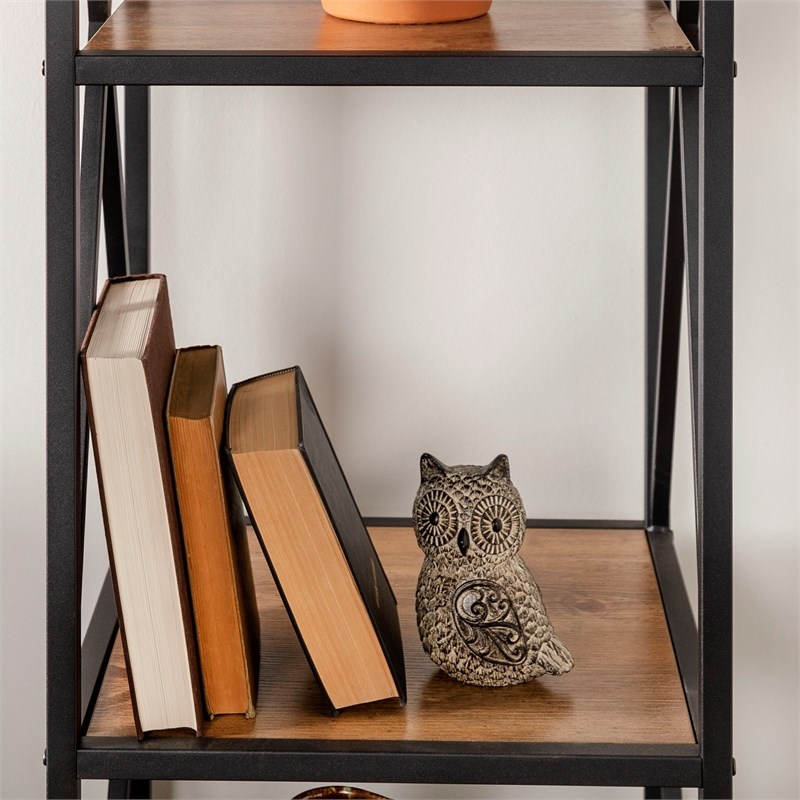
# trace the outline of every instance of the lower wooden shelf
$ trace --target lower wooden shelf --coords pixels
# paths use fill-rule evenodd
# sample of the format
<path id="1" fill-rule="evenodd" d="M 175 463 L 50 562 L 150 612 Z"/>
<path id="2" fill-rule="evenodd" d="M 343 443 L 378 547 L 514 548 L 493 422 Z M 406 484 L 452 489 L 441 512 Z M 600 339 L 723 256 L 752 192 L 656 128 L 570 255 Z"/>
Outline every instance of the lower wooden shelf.
<path id="1" fill-rule="evenodd" d="M 522 686 L 494 689 L 463 686 L 439 672 L 422 650 L 415 624 L 414 595 L 422 555 L 409 528 L 373 528 L 370 532 L 398 599 L 403 635 L 408 683 L 408 704 L 404 707 L 391 703 L 353 708 L 332 719 L 326 708 L 253 535 L 253 563 L 262 621 L 262 658 L 257 716 L 252 720 L 226 715 L 206 724 L 198 747 L 235 749 L 235 740 L 274 740 L 300 751 L 348 742 L 347 750 L 362 744 L 368 751 L 385 742 L 402 751 L 436 752 L 435 744 L 445 744 L 449 752 L 472 751 L 476 742 L 497 753 L 520 743 L 548 745 L 545 750 L 596 753 L 605 745 L 632 745 L 641 753 L 696 753 L 694 735 L 645 535 L 642 531 L 533 529 L 528 532 L 522 554 L 540 586 L 554 626 L 577 662 L 572 672 L 558 678 L 547 676 Z M 120 641 L 116 642 L 83 746 L 120 747 L 165 749 L 168 741 L 137 743 Z"/>

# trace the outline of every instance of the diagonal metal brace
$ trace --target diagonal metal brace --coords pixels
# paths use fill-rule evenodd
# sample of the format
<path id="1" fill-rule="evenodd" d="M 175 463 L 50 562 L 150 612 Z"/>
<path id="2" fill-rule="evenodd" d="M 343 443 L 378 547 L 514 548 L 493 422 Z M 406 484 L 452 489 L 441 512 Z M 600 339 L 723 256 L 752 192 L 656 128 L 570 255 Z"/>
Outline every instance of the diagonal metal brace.
<path id="1" fill-rule="evenodd" d="M 677 107 L 679 95 L 676 91 L 671 135 L 667 217 L 662 282 L 653 436 L 649 475 L 648 516 L 650 527 L 670 529 L 670 501 L 680 339 L 681 309 L 685 255 L 683 206 L 683 186 L 680 126 L 680 117 Z"/>

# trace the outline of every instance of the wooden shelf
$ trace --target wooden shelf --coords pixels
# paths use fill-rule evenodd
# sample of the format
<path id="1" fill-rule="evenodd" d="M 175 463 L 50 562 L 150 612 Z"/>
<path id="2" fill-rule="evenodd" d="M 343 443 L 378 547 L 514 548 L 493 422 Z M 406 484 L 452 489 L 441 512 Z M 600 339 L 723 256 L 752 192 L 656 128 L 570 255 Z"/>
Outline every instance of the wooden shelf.
<path id="1" fill-rule="evenodd" d="M 402 624 L 408 684 L 408 706 L 386 703 L 349 709 L 335 719 L 328 715 L 320 693 L 275 588 L 264 559 L 252 535 L 253 563 L 262 621 L 262 660 L 257 717 L 249 721 L 237 716 L 219 717 L 205 726 L 203 740 L 234 739 L 401 742 L 420 747 L 426 742 L 559 743 L 662 745 L 695 745 L 695 739 L 644 532 L 620 530 L 530 530 L 522 554 L 537 579 L 556 629 L 573 654 L 577 665 L 571 673 L 557 678 L 546 676 L 526 685 L 501 689 L 467 687 L 441 674 L 421 649 L 415 623 L 414 596 L 422 555 L 409 528 L 374 528 L 370 532 L 397 596 Z M 127 680 L 120 644 L 116 642 L 87 736 L 135 738 Z"/>
<path id="2" fill-rule="evenodd" d="M 703 60 L 661 0 L 496 0 L 487 16 L 463 22 L 412 26 L 378 25 L 341 20 L 327 15 L 317 0 L 126 0 L 74 59 L 77 84 L 198 85 L 320 85 L 533 86 L 537 85 L 632 86 L 700 86 L 703 80 Z"/>
<path id="3" fill-rule="evenodd" d="M 496 0 L 489 14 L 476 20 L 449 24 L 408 26 L 376 25 L 345 21 L 326 15 L 316 0 L 141 0 L 126 0 L 85 47 L 84 54 L 163 53 L 245 53 L 280 54 L 393 53 L 470 52 L 503 54 L 612 52 L 621 53 L 693 53 L 690 43 L 661 0 Z"/>

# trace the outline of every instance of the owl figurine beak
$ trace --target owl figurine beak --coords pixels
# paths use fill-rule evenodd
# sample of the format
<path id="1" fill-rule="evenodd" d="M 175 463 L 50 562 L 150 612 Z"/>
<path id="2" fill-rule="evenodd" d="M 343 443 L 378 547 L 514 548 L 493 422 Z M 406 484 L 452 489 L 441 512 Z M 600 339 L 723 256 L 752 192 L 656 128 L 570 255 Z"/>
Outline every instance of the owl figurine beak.
<path id="1" fill-rule="evenodd" d="M 470 546 L 470 538 L 468 533 L 466 529 L 462 528 L 459 533 L 457 539 L 457 544 L 462 556 L 466 556 L 468 550 Z"/>

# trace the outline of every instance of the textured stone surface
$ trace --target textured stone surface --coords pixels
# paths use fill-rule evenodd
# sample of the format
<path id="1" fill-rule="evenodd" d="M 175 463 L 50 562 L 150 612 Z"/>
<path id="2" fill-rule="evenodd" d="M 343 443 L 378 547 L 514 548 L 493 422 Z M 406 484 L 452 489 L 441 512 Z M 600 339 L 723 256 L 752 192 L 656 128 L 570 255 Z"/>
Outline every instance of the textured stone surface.
<path id="1" fill-rule="evenodd" d="M 507 456 L 498 456 L 489 466 L 447 466 L 425 453 L 420 462 L 422 482 L 415 499 L 413 513 L 417 541 L 425 555 L 416 591 L 417 622 L 424 650 L 443 671 L 461 682 L 485 686 L 502 686 L 522 683 L 547 673 L 557 675 L 570 671 L 575 662 L 554 632 L 537 584 L 518 552 L 525 533 L 526 514 L 519 494 L 511 482 Z"/>

